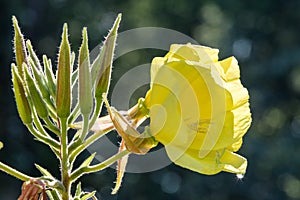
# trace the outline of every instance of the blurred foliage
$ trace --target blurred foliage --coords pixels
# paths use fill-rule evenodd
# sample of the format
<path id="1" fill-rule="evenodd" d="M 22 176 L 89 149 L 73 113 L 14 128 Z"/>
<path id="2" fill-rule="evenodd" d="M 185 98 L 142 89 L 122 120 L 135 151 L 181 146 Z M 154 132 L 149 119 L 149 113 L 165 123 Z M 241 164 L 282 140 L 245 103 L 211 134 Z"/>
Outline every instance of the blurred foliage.
<path id="1" fill-rule="evenodd" d="M 62 25 L 66 21 L 69 25 L 73 51 L 79 49 L 81 27 L 87 26 L 89 30 L 90 44 L 92 48 L 99 44 L 110 27 L 117 13 L 122 11 L 123 17 L 120 29 L 122 31 L 138 27 L 151 26 L 163 27 L 176 30 L 192 37 L 202 44 L 219 48 L 221 59 L 234 54 L 240 62 L 243 84 L 250 90 L 253 124 L 245 139 L 240 153 L 249 159 L 248 171 L 244 179 L 238 180 L 231 174 L 222 173 L 215 176 L 204 176 L 172 165 L 155 172 L 140 174 L 126 174 L 121 191 L 115 196 L 110 195 L 115 173 L 113 169 L 108 169 L 103 172 L 85 177 L 82 180 L 88 188 L 97 188 L 99 198 L 104 200 L 125 199 L 146 200 L 150 199 L 179 200 L 221 200 L 258 199 L 265 200 L 300 199 L 300 161 L 299 157 L 300 147 L 300 68 L 300 0 L 256 0 L 250 1 L 224 0 L 148 0 L 138 1 L 130 0 L 120 1 L 98 0 L 47 0 L 43 1 L 35 0 L 11 0 L 0 2 L 1 23 L 0 42 L 1 46 L 0 57 L 1 66 L 0 81 L 0 121 L 1 125 L 0 140 L 5 144 L 0 154 L 0 159 L 22 171 L 32 175 L 38 175 L 32 163 L 39 159 L 41 166 L 49 166 L 51 172 L 56 174 L 57 161 L 46 147 L 32 140 L 18 118 L 11 89 L 10 64 L 14 58 L 12 52 L 12 42 L 13 33 L 11 23 L 11 16 L 16 14 L 26 37 L 31 39 L 38 55 L 46 54 L 53 59 L 57 53 Z M 143 51 L 127 54 L 125 59 L 116 60 L 113 75 L 113 85 L 126 71 L 135 66 L 150 62 L 153 56 L 164 55 L 161 51 Z M 15 199 L 20 192 L 21 182 L 1 172 L 0 177 L 0 199 Z"/>

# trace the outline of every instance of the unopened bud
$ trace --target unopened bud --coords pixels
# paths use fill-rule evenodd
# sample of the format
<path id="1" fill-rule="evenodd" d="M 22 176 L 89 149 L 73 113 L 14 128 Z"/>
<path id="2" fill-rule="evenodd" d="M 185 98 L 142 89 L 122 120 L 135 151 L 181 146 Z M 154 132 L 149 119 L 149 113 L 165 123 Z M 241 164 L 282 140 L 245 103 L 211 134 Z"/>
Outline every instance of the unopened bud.
<path id="1" fill-rule="evenodd" d="M 56 102 L 57 112 L 58 117 L 62 118 L 66 118 L 69 116 L 71 107 L 71 73 L 70 46 L 68 39 L 68 29 L 67 24 L 64 24 L 62 36 L 62 39 L 59 51 L 58 65 L 57 80 Z"/>
<path id="2" fill-rule="evenodd" d="M 44 102 L 40 93 L 38 90 L 37 85 L 32 78 L 27 69 L 28 68 L 25 68 L 26 82 L 28 88 L 29 94 L 31 98 L 33 105 L 34 106 L 39 117 L 44 118 L 46 118 L 48 115 L 48 111 L 45 102 Z"/>
<path id="3" fill-rule="evenodd" d="M 16 66 L 13 63 L 12 65 L 12 73 L 13 89 L 17 106 L 17 108 L 19 115 L 21 119 L 24 124 L 30 124 L 32 121 L 32 114 L 30 106 L 24 90 L 23 82 L 19 74 L 18 74 Z"/>
<path id="4" fill-rule="evenodd" d="M 121 14 L 119 14 L 112 28 L 109 33 L 104 42 L 100 53 L 93 64 L 92 69 L 92 76 L 93 74 L 92 80 L 95 81 L 95 86 L 96 88 L 95 93 L 95 97 L 98 99 L 102 99 L 102 94 L 107 92 L 109 88 L 109 85 L 111 76 L 113 57 L 115 46 L 116 44 L 117 32 L 121 19 Z"/>
<path id="5" fill-rule="evenodd" d="M 18 22 L 15 16 L 12 17 L 12 18 L 15 35 L 14 36 L 14 46 L 16 61 L 17 67 L 21 77 L 23 78 L 24 76 L 22 66 L 23 63 L 26 62 L 27 53 L 26 50 L 24 38 L 21 32 L 20 28 L 18 24 Z"/>
<path id="6" fill-rule="evenodd" d="M 79 68 L 79 101 L 81 113 L 84 115 L 89 115 L 92 109 L 93 102 L 92 99 L 92 88 L 91 83 L 90 62 L 89 56 L 88 41 L 87 30 L 85 27 L 82 32 L 82 44 L 80 48 L 79 55 L 79 64 L 78 62 Z"/>

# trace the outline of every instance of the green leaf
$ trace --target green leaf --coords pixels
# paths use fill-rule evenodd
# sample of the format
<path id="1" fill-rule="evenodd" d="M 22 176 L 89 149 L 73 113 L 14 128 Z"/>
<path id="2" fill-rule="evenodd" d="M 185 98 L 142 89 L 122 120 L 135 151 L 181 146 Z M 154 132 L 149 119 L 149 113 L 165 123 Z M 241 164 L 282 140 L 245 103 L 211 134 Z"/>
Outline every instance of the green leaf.
<path id="1" fill-rule="evenodd" d="M 57 191 L 55 190 L 49 190 L 51 191 L 47 190 L 47 195 L 49 191 L 50 192 L 52 196 L 53 200 L 62 200 L 59 195 Z"/>
<path id="2" fill-rule="evenodd" d="M 57 81 L 56 102 L 57 113 L 58 117 L 62 118 L 66 118 L 70 115 L 71 105 L 71 72 L 72 74 L 71 65 L 71 56 L 70 45 L 68 39 L 68 28 L 66 22 L 63 27 L 62 39 L 59 51 L 58 62 Z"/>
<path id="3" fill-rule="evenodd" d="M 72 92 L 74 89 L 76 85 L 77 87 L 78 75 L 78 70 L 79 72 L 78 68 L 74 69 L 74 67 L 75 58 L 75 54 L 76 53 L 72 52 L 71 59 L 71 66 L 73 70 L 71 77 Z"/>
<path id="4" fill-rule="evenodd" d="M 81 182 L 79 182 L 76 187 L 75 197 L 80 197 L 81 193 L 82 193 Z"/>
<path id="5" fill-rule="evenodd" d="M 13 88 L 18 112 L 21 119 L 23 123 L 27 125 L 28 124 L 32 123 L 32 114 L 30 106 L 24 89 L 23 82 L 19 74 L 18 74 L 16 66 L 13 63 L 11 68 L 12 72 Z"/>
<path id="6" fill-rule="evenodd" d="M 95 197 L 96 191 L 92 191 L 94 192 L 91 192 L 87 194 L 86 194 L 80 198 L 82 199 L 80 200 L 88 200 L 90 198 Z"/>
<path id="7" fill-rule="evenodd" d="M 71 68 L 73 69 L 75 61 L 76 56 L 75 52 L 72 51 L 71 56 Z"/>
<path id="8" fill-rule="evenodd" d="M 27 51 L 26 53 L 25 41 L 20 29 L 18 22 L 15 16 L 12 17 L 12 18 L 15 35 L 14 36 L 14 47 L 16 59 L 17 68 L 20 76 L 23 78 L 23 65 L 24 61 L 26 64 Z"/>
<path id="9" fill-rule="evenodd" d="M 47 86 L 49 92 L 53 98 L 54 99 L 56 99 L 56 81 L 53 73 L 51 61 L 52 60 L 48 59 L 46 55 L 43 55 L 43 61 L 45 74 Z"/>
<path id="10" fill-rule="evenodd" d="M 29 56 L 32 60 L 34 62 L 34 66 L 38 68 L 38 70 L 41 70 L 41 65 L 39 60 L 35 52 L 34 51 L 32 46 L 30 40 L 26 40 L 26 46 L 28 50 L 29 54 Z"/>
<path id="11" fill-rule="evenodd" d="M 79 100 L 80 110 L 83 115 L 88 115 L 91 113 L 92 109 L 93 102 L 92 93 L 91 79 L 90 66 L 89 51 L 88 46 L 88 42 L 87 29 L 83 27 L 82 36 L 82 44 L 79 51 L 79 61 L 78 65 L 79 71 L 79 82 L 78 86 L 79 96 Z"/>
<path id="12" fill-rule="evenodd" d="M 50 172 L 49 172 L 44 168 L 37 164 L 35 164 L 35 166 L 44 176 L 53 178 L 54 180 L 54 178 Z"/>
<path id="13" fill-rule="evenodd" d="M 80 168 L 88 167 L 94 158 L 96 154 L 96 152 L 92 154 L 80 165 L 79 169 Z"/>
<path id="14" fill-rule="evenodd" d="M 54 195 L 52 195 L 50 190 L 48 190 L 46 191 L 47 195 L 47 198 L 48 196 L 49 200 L 55 200 L 53 196 Z"/>

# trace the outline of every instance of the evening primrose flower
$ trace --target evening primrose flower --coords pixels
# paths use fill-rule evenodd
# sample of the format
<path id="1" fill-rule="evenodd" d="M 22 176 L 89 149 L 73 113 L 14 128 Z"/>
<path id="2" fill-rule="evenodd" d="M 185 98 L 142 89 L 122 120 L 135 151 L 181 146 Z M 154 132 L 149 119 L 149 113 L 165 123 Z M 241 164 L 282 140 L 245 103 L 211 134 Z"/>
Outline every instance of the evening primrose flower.
<path id="1" fill-rule="evenodd" d="M 242 86 L 240 79 L 240 73 L 238 63 L 234 57 L 230 57 L 221 61 L 218 60 L 218 50 L 203 46 L 188 44 L 183 45 L 173 44 L 165 57 L 157 57 L 153 59 L 151 66 L 151 88 L 148 92 L 145 99 L 145 105 L 149 109 L 150 123 L 149 133 L 158 141 L 163 144 L 170 159 L 176 164 L 180 166 L 200 173 L 209 175 L 218 173 L 224 171 L 239 174 L 245 174 L 247 165 L 247 160 L 234 152 L 239 150 L 242 144 L 242 138 L 250 126 L 251 122 L 251 115 L 248 101 L 249 97 L 247 89 Z"/>

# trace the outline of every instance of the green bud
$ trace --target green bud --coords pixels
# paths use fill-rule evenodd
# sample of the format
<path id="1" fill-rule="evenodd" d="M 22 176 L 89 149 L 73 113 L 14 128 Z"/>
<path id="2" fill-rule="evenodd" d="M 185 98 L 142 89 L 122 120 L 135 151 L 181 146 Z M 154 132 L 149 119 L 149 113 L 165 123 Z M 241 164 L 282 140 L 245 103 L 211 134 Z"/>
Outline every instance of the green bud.
<path id="1" fill-rule="evenodd" d="M 93 102 L 92 95 L 91 77 L 90 68 L 90 61 L 89 56 L 88 41 L 87 30 L 85 27 L 82 32 L 82 44 L 79 51 L 79 61 L 78 65 L 79 71 L 79 85 L 78 83 L 79 89 L 78 87 L 79 93 L 79 101 L 81 113 L 84 115 L 89 115 L 92 109 Z"/>
<path id="2" fill-rule="evenodd" d="M 27 98 L 25 92 L 21 77 L 20 76 L 17 71 L 17 67 L 13 64 L 12 65 L 12 74 L 13 88 L 18 112 L 20 117 L 22 121 L 25 125 L 32 123 L 32 114 L 30 106 Z"/>
<path id="3" fill-rule="evenodd" d="M 24 76 L 22 67 L 23 62 L 26 62 L 27 53 L 26 51 L 24 38 L 21 32 L 20 28 L 18 24 L 18 22 L 15 16 L 12 17 L 12 18 L 15 35 L 14 36 L 14 46 L 16 61 L 17 67 L 19 72 L 22 78 Z"/>
<path id="4" fill-rule="evenodd" d="M 40 118 L 46 118 L 48 115 L 48 110 L 47 110 L 45 102 L 44 102 L 40 93 L 38 90 L 37 85 L 32 78 L 27 69 L 26 67 L 25 69 L 26 81 L 28 90 L 34 107 L 35 107 L 37 113 Z"/>
<path id="5" fill-rule="evenodd" d="M 70 115 L 71 105 L 71 60 L 71 56 L 70 45 L 68 39 L 68 29 L 67 24 L 64 24 L 62 36 L 62 39 L 59 51 L 57 75 L 57 82 L 56 101 L 57 113 L 58 117 L 62 118 L 66 118 Z"/>
<path id="6" fill-rule="evenodd" d="M 101 51 L 99 55 L 94 62 L 92 66 L 92 75 L 93 75 L 92 79 L 95 84 L 96 89 L 95 90 L 95 97 L 102 100 L 102 94 L 107 92 L 109 88 L 110 81 L 112 68 L 113 56 L 116 43 L 117 33 L 118 28 L 121 20 L 121 15 L 120 13 L 115 21 L 113 26 L 105 40 L 102 47 Z"/>

